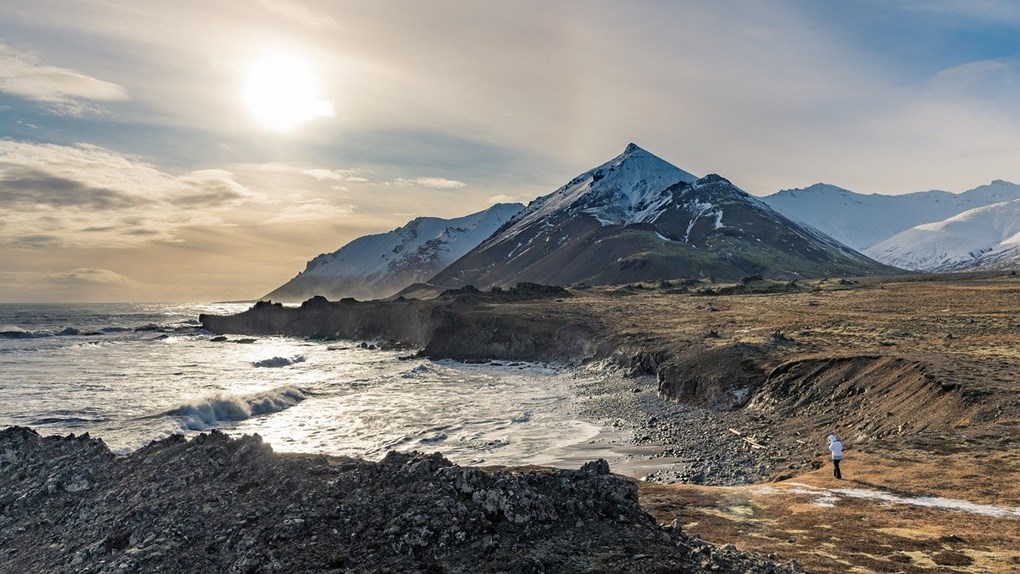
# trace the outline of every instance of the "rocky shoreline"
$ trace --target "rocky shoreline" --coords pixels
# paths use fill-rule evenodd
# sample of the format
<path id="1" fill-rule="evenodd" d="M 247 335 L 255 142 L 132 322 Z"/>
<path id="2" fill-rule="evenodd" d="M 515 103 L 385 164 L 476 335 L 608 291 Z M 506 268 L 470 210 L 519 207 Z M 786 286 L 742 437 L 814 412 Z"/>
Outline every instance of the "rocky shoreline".
<path id="1" fill-rule="evenodd" d="M 720 486 L 730 486 L 773 480 L 811 466 L 817 449 L 775 436 L 770 420 L 741 411 L 717 411 L 698 406 L 666 400 L 656 393 L 657 379 L 648 375 L 624 378 L 619 368 L 597 365 L 588 368 L 608 372 L 604 377 L 585 377 L 585 384 L 574 386 L 580 400 L 578 411 L 581 416 L 606 428 L 624 431 L 629 446 L 643 447 L 646 457 L 660 462 L 654 468 L 638 477 L 644 481 L 665 484 L 679 482 Z"/>
<path id="2" fill-rule="evenodd" d="M 446 291 L 433 298 L 359 302 L 352 299 L 330 302 L 318 296 L 297 307 L 261 302 L 237 316 L 200 316 L 203 327 L 216 333 L 372 340 L 382 347 L 416 348 L 420 357 L 480 362 L 493 360 L 555 362 L 608 375 L 578 388 L 580 414 L 589 421 L 633 435 L 632 447 L 648 446 L 663 464 L 640 476 L 648 481 L 732 485 L 782 479 L 823 463 L 824 437 L 833 431 L 849 439 L 854 448 L 883 448 L 951 440 L 965 424 L 990 421 L 1005 408 L 1006 395 L 990 393 L 982 382 L 956 383 L 958 365 L 947 364 L 941 348 L 947 340 L 942 320 L 914 314 L 919 300 L 940 306 L 942 284 L 875 280 L 790 283 L 751 278 L 732 285 L 690 280 L 605 288 L 573 287 L 569 289 L 531 284 L 482 292 L 470 287 Z M 976 312 L 956 332 L 1010 329 L 997 318 Z M 1001 285 L 1006 296 L 1015 277 L 964 279 L 969 297 L 982 297 L 986 281 Z M 969 366 L 978 372 L 993 364 L 985 361 Z M 870 311 L 869 307 L 890 296 L 889 303 Z M 975 299 L 974 310 L 987 303 Z M 889 321 L 890 304 L 897 317 Z"/>
<path id="3" fill-rule="evenodd" d="M 30 574 L 59 571 L 102 574 L 120 572 L 230 573 L 371 572 L 465 573 L 470 572 L 719 572 L 782 573 L 800 570 L 795 564 L 784 566 L 728 546 L 717 547 L 684 533 L 676 524 L 661 526 L 639 506 L 637 484 L 611 474 L 605 461 L 588 462 L 578 470 L 487 471 L 456 466 L 437 454 L 391 453 L 380 462 L 276 453 L 256 435 L 232 439 L 221 433 L 203 434 L 189 441 L 177 436 L 153 443 L 125 457 L 114 456 L 100 440 L 86 436 L 42 437 L 30 429 L 13 427 L 0 432 L 0 571 Z"/>

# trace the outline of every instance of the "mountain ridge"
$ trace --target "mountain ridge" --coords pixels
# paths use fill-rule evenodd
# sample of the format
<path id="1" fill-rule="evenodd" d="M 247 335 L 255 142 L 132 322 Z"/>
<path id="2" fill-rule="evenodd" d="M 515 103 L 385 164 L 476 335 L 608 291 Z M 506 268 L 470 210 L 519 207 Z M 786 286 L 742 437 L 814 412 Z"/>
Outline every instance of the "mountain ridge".
<path id="1" fill-rule="evenodd" d="M 973 208 L 1020 198 L 1020 185 L 998 179 L 958 194 L 940 190 L 922 191 L 899 195 L 863 194 L 830 184 L 817 183 L 805 188 L 786 189 L 761 198 L 763 202 L 790 218 L 811 226 L 856 250 L 864 250 L 915 226 L 943 220 Z"/>
<path id="2" fill-rule="evenodd" d="M 495 204 L 487 209 L 457 218 L 417 217 L 402 226 L 388 232 L 363 236 L 355 239 L 333 252 L 321 254 L 307 262 L 305 270 L 262 298 L 297 303 L 319 294 L 332 300 L 347 297 L 368 299 L 388 297 L 411 284 L 426 279 L 451 263 L 487 237 L 523 208 L 523 204 Z"/>
<path id="3" fill-rule="evenodd" d="M 1014 267 L 1020 262 L 1020 199 L 975 208 L 941 221 L 919 225 L 902 232 L 866 250 L 869 255 L 905 269 L 930 272 L 978 269 L 1002 269 Z"/>
<path id="4" fill-rule="evenodd" d="M 537 199 L 485 241 L 427 282 L 433 285 L 459 287 L 468 284 L 483 287 L 525 281 L 566 285 L 580 282 L 596 284 L 670 278 L 715 276 L 732 279 L 757 273 L 786 278 L 896 272 L 812 230 L 798 225 L 717 174 L 698 178 L 631 143 L 621 155 L 575 177 L 554 192 Z"/>

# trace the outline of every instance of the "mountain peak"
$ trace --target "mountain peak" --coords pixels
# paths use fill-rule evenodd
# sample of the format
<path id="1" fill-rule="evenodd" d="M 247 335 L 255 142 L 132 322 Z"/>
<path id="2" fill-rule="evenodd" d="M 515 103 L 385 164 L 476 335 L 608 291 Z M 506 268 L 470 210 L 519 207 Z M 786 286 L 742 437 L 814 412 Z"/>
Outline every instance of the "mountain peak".
<path id="1" fill-rule="evenodd" d="M 649 161 L 653 163 L 653 169 L 661 169 L 683 171 L 666 161 L 642 148 L 634 143 L 629 143 L 621 154 L 601 167 L 604 167 L 608 165 L 617 166 L 625 162 L 642 161 Z"/>
<path id="2" fill-rule="evenodd" d="M 647 150 L 644 150 L 633 142 L 630 142 L 625 148 L 623 154 L 626 155 L 631 154 L 637 152 L 644 152 Z"/>
<path id="3" fill-rule="evenodd" d="M 553 193 L 535 200 L 513 221 L 513 228 L 520 229 L 549 217 L 558 217 L 579 212 L 595 218 L 604 225 L 636 223 L 643 220 L 670 201 L 671 195 L 664 190 L 679 182 L 694 182 L 697 177 L 646 151 L 635 144 L 629 143 L 622 154 L 593 169 L 581 174 Z"/>

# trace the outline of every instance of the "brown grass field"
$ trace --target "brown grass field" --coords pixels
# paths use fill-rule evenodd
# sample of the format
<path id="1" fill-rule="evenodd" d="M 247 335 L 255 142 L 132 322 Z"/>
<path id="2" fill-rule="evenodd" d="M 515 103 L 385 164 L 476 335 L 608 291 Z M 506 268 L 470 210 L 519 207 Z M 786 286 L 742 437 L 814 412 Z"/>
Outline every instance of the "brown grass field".
<path id="1" fill-rule="evenodd" d="M 796 559 L 809 572 L 1020 572 L 1020 336 L 1020 279 L 1012 275 L 864 280 L 849 286 L 822 282 L 807 290 L 785 294 L 683 295 L 666 308 L 670 296 L 650 293 L 623 298 L 619 310 L 607 303 L 607 313 L 625 313 L 644 343 L 680 345 L 713 328 L 720 335 L 702 344 L 721 347 L 740 342 L 758 345 L 756 360 L 767 368 L 808 360 L 811 370 L 796 380 L 795 395 L 812 397 L 809 403 L 783 396 L 773 402 L 775 371 L 745 410 L 767 417 L 777 436 L 816 437 L 817 444 L 788 443 L 791 449 L 807 450 L 821 468 L 790 471 L 767 483 L 734 487 L 641 484 L 642 504 L 664 524 L 676 520 L 686 530 L 713 542 L 772 555 L 779 560 Z M 835 481 L 818 435 L 829 429 L 838 429 L 848 442 L 843 481 Z M 855 364 L 824 362 L 835 357 L 869 357 L 868 362 Z M 790 338 L 782 344 L 769 344 L 770 334 L 779 330 Z"/>
<path id="2" fill-rule="evenodd" d="M 860 452 L 849 453 L 844 464 L 844 481 L 835 481 L 828 466 L 779 483 L 733 487 L 710 487 L 691 485 L 642 485 L 642 504 L 662 522 L 676 520 L 685 530 L 717 544 L 732 542 L 739 548 L 769 554 L 780 560 L 796 559 L 809 572 L 1020 572 L 1020 487 L 1020 465 L 1015 452 L 940 455 L 918 451 L 903 451 L 892 457 Z M 919 497 L 939 497 L 1001 508 L 1012 517 L 987 516 L 970 511 L 918 506 L 906 503 L 830 494 L 832 489 L 879 491 L 907 500 Z"/>

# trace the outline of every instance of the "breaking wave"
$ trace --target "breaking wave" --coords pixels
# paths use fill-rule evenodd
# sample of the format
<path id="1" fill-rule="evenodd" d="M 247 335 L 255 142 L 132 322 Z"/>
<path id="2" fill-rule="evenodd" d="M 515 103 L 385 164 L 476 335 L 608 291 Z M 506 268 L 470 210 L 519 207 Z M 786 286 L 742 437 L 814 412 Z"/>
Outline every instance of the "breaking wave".
<path id="1" fill-rule="evenodd" d="M 53 336 L 53 333 L 49 331 L 32 331 L 10 326 L 0 327 L 0 338 L 15 339 L 27 339 Z"/>
<path id="2" fill-rule="evenodd" d="M 294 406 L 308 398 L 308 392 L 293 386 L 285 386 L 246 396 L 220 396 L 200 402 L 190 403 L 164 413 L 174 419 L 183 430 L 205 430 L 219 426 L 224 423 L 241 421 L 252 417 L 280 412 Z"/>
<path id="3" fill-rule="evenodd" d="M 0 329 L 0 339 L 28 339 L 52 337 L 98 336 L 116 333 L 129 332 L 164 331 L 170 331 L 160 326 L 151 325 L 135 328 L 114 326 L 104 327 L 97 330 L 68 326 L 62 328 L 49 330 L 29 330 L 17 326 L 3 325 Z"/>
<path id="4" fill-rule="evenodd" d="M 278 368 L 305 361 L 304 356 L 299 355 L 291 357 L 279 357 L 279 356 L 254 362 L 251 364 L 255 367 L 270 368 Z"/>

